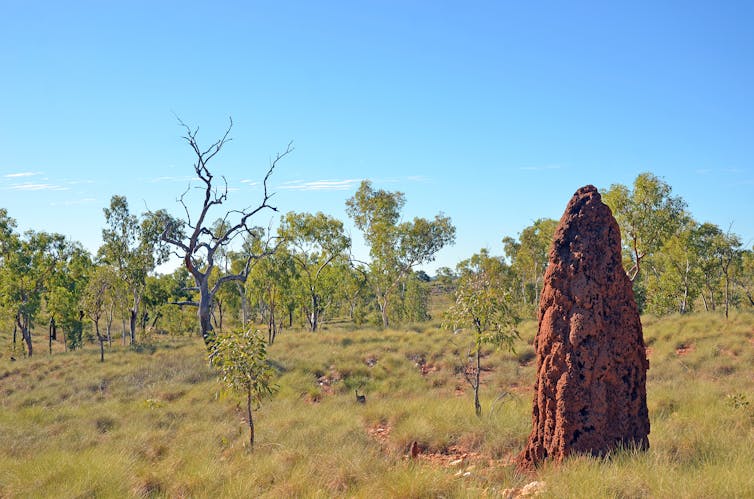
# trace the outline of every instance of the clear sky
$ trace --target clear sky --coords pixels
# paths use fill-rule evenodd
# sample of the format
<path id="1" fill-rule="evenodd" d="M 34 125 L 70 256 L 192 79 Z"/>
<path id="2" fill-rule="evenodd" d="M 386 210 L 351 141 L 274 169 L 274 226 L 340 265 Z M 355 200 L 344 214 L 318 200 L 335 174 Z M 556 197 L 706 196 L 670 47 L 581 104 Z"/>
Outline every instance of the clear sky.
<path id="1" fill-rule="evenodd" d="M 232 115 L 234 139 L 214 162 L 215 172 L 226 176 L 238 206 L 255 204 L 269 159 L 293 140 L 296 150 L 281 163 L 270 183 L 279 211 L 322 211 L 346 221 L 345 204 L 363 178 L 371 179 L 376 187 L 406 193 L 405 218 L 449 214 L 458 229 L 456 246 L 442 250 L 428 271 L 455 264 L 483 247 L 501 255 L 501 237 L 514 235 L 540 217 L 559 218 L 571 194 L 582 185 L 630 184 L 639 172 L 650 171 L 663 178 L 687 201 L 692 215 L 738 233 L 749 248 L 754 242 L 754 2 L 634 1 L 630 2 L 498 1 L 485 2 L 401 1 L 328 2 L 58 1 L 0 0 L 0 201 L 22 228 L 60 232 L 96 251 L 104 221 L 102 210 L 113 194 L 126 195 L 134 212 L 165 207 L 179 213 L 175 199 L 185 190 L 192 174 L 192 154 L 183 141 L 175 116 L 200 127 L 199 139 L 207 144 L 218 138 Z M 358 232 L 348 222 L 359 256 L 366 256 Z M 256 219 L 263 226 L 278 219 L 272 212 Z"/>

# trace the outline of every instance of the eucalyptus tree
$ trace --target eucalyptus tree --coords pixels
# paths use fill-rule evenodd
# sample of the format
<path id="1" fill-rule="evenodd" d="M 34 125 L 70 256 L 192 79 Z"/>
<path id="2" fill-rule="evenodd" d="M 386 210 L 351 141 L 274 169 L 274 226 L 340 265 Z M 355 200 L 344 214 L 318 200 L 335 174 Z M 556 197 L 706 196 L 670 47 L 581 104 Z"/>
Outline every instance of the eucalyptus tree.
<path id="1" fill-rule="evenodd" d="M 3 263 L 0 267 L 0 300 L 4 309 L 11 315 L 23 338 L 29 356 L 33 355 L 32 327 L 41 309 L 43 298 L 49 287 L 50 281 L 57 269 L 59 262 L 66 260 L 70 253 L 70 246 L 62 235 L 28 231 L 21 237 L 12 237 L 3 243 L 7 251 L 3 256 Z"/>
<path id="2" fill-rule="evenodd" d="M 172 288 L 171 288 L 172 282 L 168 276 L 160 275 L 153 276 L 149 275 L 146 280 L 143 301 L 143 310 L 139 321 L 142 332 L 142 334 L 149 333 L 157 329 L 158 322 L 163 318 L 165 309 L 174 305 L 170 305 Z"/>
<path id="3" fill-rule="evenodd" d="M 750 306 L 754 307 L 754 248 L 750 249 L 742 250 L 741 255 L 739 272 L 737 272 L 735 281 L 737 285 L 742 291 L 748 301 Z"/>
<path id="4" fill-rule="evenodd" d="M 717 294 L 721 287 L 722 279 L 722 270 L 719 264 L 720 247 L 723 245 L 724 233 L 717 225 L 710 223 L 703 223 L 696 229 L 693 244 L 698 256 L 698 264 L 702 277 L 704 290 L 701 294 L 706 311 L 715 311 L 718 300 Z"/>
<path id="5" fill-rule="evenodd" d="M 479 396 L 482 349 L 484 344 L 513 351 L 515 340 L 520 337 L 516 327 L 519 320 L 513 309 L 505 277 L 505 264 L 501 259 L 489 256 L 486 250 L 482 251 L 457 265 L 460 275 L 455 295 L 455 302 L 446 313 L 444 326 L 455 331 L 470 329 L 473 339 L 469 354 L 472 364 L 464 368 L 464 377 L 474 391 L 474 406 L 476 415 L 481 416 L 482 410 Z"/>
<path id="6" fill-rule="evenodd" d="M 129 325 L 130 343 L 134 344 L 136 340 L 136 331 L 139 315 L 139 311 L 145 288 L 147 275 L 169 256 L 166 251 L 158 245 L 160 233 L 152 218 L 146 216 L 141 220 L 130 212 L 127 200 L 124 196 L 112 196 L 109 207 L 103 209 L 107 226 L 102 230 L 103 245 L 99 249 L 99 257 L 102 262 L 113 266 L 127 286 L 130 294 Z"/>
<path id="7" fill-rule="evenodd" d="M 688 218 L 685 201 L 680 197 L 672 195 L 671 186 L 651 173 L 646 172 L 638 175 L 634 182 L 632 190 L 621 184 L 613 184 L 602 196 L 603 201 L 610 207 L 620 227 L 624 250 L 629 256 L 627 275 L 633 282 L 640 272 L 643 260 L 660 250 L 667 240 L 683 227 Z"/>
<path id="8" fill-rule="evenodd" d="M 311 331 L 317 331 L 323 306 L 322 294 L 323 284 L 326 280 L 326 271 L 337 257 L 343 256 L 350 247 L 350 238 L 345 234 L 342 222 L 332 217 L 319 212 L 315 214 L 289 212 L 282 220 L 279 229 L 279 236 L 289 246 L 291 258 L 297 266 L 307 294 L 308 303 L 304 308 L 308 311 L 307 316 L 308 325 Z M 330 294 L 335 293 L 332 288 Z"/>
<path id="9" fill-rule="evenodd" d="M 251 269 L 247 290 L 251 303 L 259 312 L 268 329 L 268 343 L 272 344 L 282 327 L 285 317 L 291 325 L 293 311 L 292 307 L 298 301 L 296 285 L 299 276 L 294 262 L 286 248 L 281 246 L 277 251 L 258 261 Z"/>
<path id="10" fill-rule="evenodd" d="M 221 217 L 223 229 L 212 231 L 211 215 L 228 200 L 229 189 L 225 177 L 220 177 L 220 185 L 208 165 L 231 139 L 229 135 L 233 124 L 232 119 L 223 136 L 205 149 L 197 141 L 198 128 L 192 129 L 179 120 L 185 132 L 184 138 L 194 155 L 193 170 L 198 181 L 201 201 L 193 211 L 189 207 L 187 196 L 191 189 L 187 189 L 178 200 L 185 214 L 183 219 L 173 217 L 163 210 L 151 213 L 153 221 L 162 227 L 161 240 L 171 246 L 193 278 L 199 294 L 198 301 L 187 303 L 197 307 L 201 333 L 207 347 L 213 343 L 214 337 L 211 314 L 214 297 L 223 284 L 236 281 L 245 282 L 252 267 L 252 261 L 275 251 L 266 248 L 261 254 L 248 254 L 239 272 L 224 274 L 210 285 L 211 278 L 217 264 L 218 253 L 228 248 L 237 237 L 255 237 L 255 232 L 251 222 L 254 216 L 266 210 L 278 211 L 270 202 L 271 195 L 268 190 L 268 181 L 279 161 L 293 150 L 290 144 L 283 153 L 279 153 L 271 162 L 262 182 L 262 199 L 256 206 L 240 210 L 228 209 Z"/>
<path id="11" fill-rule="evenodd" d="M 724 314 L 727 320 L 729 314 L 729 310 L 731 299 L 731 286 L 733 282 L 736 270 L 739 268 L 742 256 L 741 243 L 739 236 L 733 233 L 730 230 L 722 235 L 718 249 L 718 255 L 720 267 L 724 282 Z"/>
<path id="12" fill-rule="evenodd" d="M 506 237 L 502 240 L 506 256 L 510 259 L 511 265 L 519 277 L 521 289 L 521 298 L 524 304 L 533 309 L 538 302 L 545 271 L 549 260 L 549 252 L 555 230 L 558 222 L 554 219 L 540 218 L 531 225 L 522 230 L 517 241 L 510 237 Z"/>
<path id="13" fill-rule="evenodd" d="M 253 410 L 259 408 L 263 400 L 276 392 L 278 388 L 272 381 L 274 371 L 267 360 L 267 353 L 265 340 L 257 330 L 248 329 L 240 332 L 218 335 L 211 345 L 211 353 L 212 363 L 220 372 L 220 376 L 227 389 L 245 397 L 246 407 L 246 421 L 249 428 L 249 440 L 251 450 L 255 442 L 255 426 L 253 418 Z"/>
<path id="14" fill-rule="evenodd" d="M 9 257 L 18 250 L 19 244 L 19 235 L 15 232 L 16 226 L 16 221 L 8 215 L 7 209 L 0 207 L 0 288 L 4 289 L 6 285 L 5 279 L 13 276 L 7 274 L 3 270 L 7 264 Z M 0 296 L 0 306 L 2 309 L 4 317 L 12 323 L 14 328 L 13 332 L 12 347 L 15 350 L 17 342 L 17 333 L 18 327 L 15 318 L 14 308 L 9 301 Z"/>
<path id="15" fill-rule="evenodd" d="M 56 328 L 60 326 L 64 333 L 64 339 L 66 346 L 75 349 L 83 346 L 83 325 L 81 311 L 79 303 L 86 287 L 92 271 L 93 263 L 89 254 L 79 243 L 67 243 L 65 258 L 58 259 L 54 270 L 49 277 L 44 296 L 44 305 L 51 325 L 49 346 L 51 352 L 53 336 Z"/>
<path id="16" fill-rule="evenodd" d="M 100 348 L 100 361 L 104 363 L 104 345 L 105 341 L 110 341 L 109 324 L 105 335 L 100 332 L 100 321 L 103 317 L 107 317 L 108 305 L 108 293 L 117 282 L 117 278 L 108 266 L 98 266 L 94 270 L 90 277 L 80 300 L 80 306 L 86 317 L 92 322 Z"/>
<path id="17" fill-rule="evenodd" d="M 421 272 L 410 272 L 407 276 L 400 288 L 400 315 L 403 321 L 414 322 L 422 322 L 431 319 L 429 312 L 430 288 L 428 281 L 424 279 Z"/>
<path id="18" fill-rule="evenodd" d="M 361 321 L 357 319 L 357 308 L 361 306 L 368 298 L 368 283 L 367 270 L 361 265 L 353 261 L 349 258 L 335 259 L 333 270 L 338 282 L 337 292 L 341 301 L 347 309 L 349 320 L 359 323 Z"/>
<path id="19" fill-rule="evenodd" d="M 399 286 L 414 267 L 433 261 L 438 251 L 455 240 L 455 228 L 452 224 L 450 218 L 438 213 L 433 220 L 418 217 L 409 222 L 400 222 L 401 211 L 405 204 L 405 195 L 400 192 L 390 192 L 380 189 L 375 191 L 370 181 L 364 180 L 354 196 L 347 200 L 347 211 L 357 227 L 363 232 L 365 242 L 369 246 L 371 259 L 369 266 L 370 282 L 376 295 L 384 328 L 389 326 L 389 310 L 391 301 Z"/>
<path id="20" fill-rule="evenodd" d="M 696 240 L 698 233 L 698 223 L 690 221 L 685 226 L 669 239 L 651 260 L 647 277 L 647 304 L 650 311 L 659 314 L 677 312 L 682 314 L 692 311 L 694 302 L 702 290 L 703 278 L 700 266 L 700 257 Z"/>

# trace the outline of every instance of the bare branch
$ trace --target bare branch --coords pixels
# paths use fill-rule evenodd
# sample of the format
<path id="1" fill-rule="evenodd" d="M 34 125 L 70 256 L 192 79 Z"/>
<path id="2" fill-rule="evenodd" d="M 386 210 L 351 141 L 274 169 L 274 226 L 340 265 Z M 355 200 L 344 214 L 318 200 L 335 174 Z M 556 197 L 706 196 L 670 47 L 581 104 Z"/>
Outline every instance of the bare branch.
<path id="1" fill-rule="evenodd" d="M 187 240 L 180 240 L 175 234 L 171 234 L 173 228 L 168 226 L 163 230 L 162 239 L 180 250 L 186 267 L 193 277 L 201 297 L 200 301 L 173 302 L 177 305 L 199 306 L 199 318 L 203 336 L 208 346 L 212 341 L 211 308 L 216 293 L 223 283 L 232 281 L 245 282 L 254 262 L 275 252 L 280 243 L 273 248 L 268 247 L 270 240 L 267 241 L 267 248 L 258 255 L 249 255 L 244 263 L 244 267 L 239 273 L 222 275 L 211 289 L 208 288 L 208 280 L 212 274 L 215 264 L 214 257 L 218 250 L 231 244 L 240 233 L 252 234 L 252 228 L 248 225 L 251 218 L 265 209 L 277 211 L 276 207 L 270 205 L 269 180 L 279 161 L 293 151 L 292 142 L 273 159 L 265 174 L 263 182 L 263 198 L 259 204 L 244 210 L 228 210 L 222 218 L 223 227 L 228 227 L 215 233 L 208 226 L 208 218 L 211 208 L 226 203 L 230 191 L 227 179 L 221 175 L 223 185 L 218 189 L 215 178 L 208 166 L 209 162 L 219 153 L 227 142 L 231 141 L 230 134 L 234 122 L 230 117 L 228 126 L 221 138 L 204 149 L 200 147 L 197 138 L 199 128 L 192 129 L 176 116 L 178 123 L 184 130 L 183 138 L 194 153 L 195 159 L 193 167 L 200 184 L 194 188 L 203 191 L 201 208 L 193 222 L 190 214 L 186 197 L 191 188 L 191 184 L 178 199 L 186 214 Z M 231 218 L 236 219 L 236 224 L 230 223 Z"/>

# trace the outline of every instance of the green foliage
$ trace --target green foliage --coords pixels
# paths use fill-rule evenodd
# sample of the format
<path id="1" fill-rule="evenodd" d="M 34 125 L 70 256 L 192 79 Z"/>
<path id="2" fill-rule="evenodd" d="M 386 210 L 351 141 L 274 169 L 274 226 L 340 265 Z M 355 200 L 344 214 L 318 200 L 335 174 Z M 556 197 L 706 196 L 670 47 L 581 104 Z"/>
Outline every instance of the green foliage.
<path id="1" fill-rule="evenodd" d="M 511 288 L 512 295 L 517 297 L 527 315 L 534 316 L 540 293 L 543 283 L 544 273 L 549 260 L 549 252 L 556 227 L 558 222 L 553 219 L 538 219 L 531 225 L 522 230 L 517 241 L 510 237 L 505 237 L 502 242 L 506 256 L 511 263 L 511 269 L 516 285 Z"/>
<path id="2" fill-rule="evenodd" d="M 290 212 L 283 218 L 278 232 L 280 236 L 289 246 L 289 253 L 298 268 L 298 274 L 305 299 L 300 302 L 301 309 L 305 311 L 310 330 L 315 332 L 318 328 L 320 316 L 332 302 L 338 286 L 337 272 L 327 272 L 333 269 L 333 263 L 337 258 L 348 259 L 347 251 L 350 247 L 351 241 L 344 231 L 342 222 L 320 212 L 316 214 Z"/>
<path id="3" fill-rule="evenodd" d="M 213 345 L 210 356 L 212 365 L 218 369 L 222 381 L 228 389 L 238 394 L 245 395 L 251 393 L 252 401 L 255 407 L 259 407 L 264 398 L 271 396 L 277 389 L 272 380 L 274 372 L 267 361 L 267 348 L 265 339 L 258 330 L 249 329 L 244 331 L 218 334 Z"/>
<path id="4" fill-rule="evenodd" d="M 430 286 L 426 281 L 421 279 L 420 274 L 416 273 L 411 273 L 407 277 L 401 290 L 400 295 L 400 311 L 398 315 L 402 321 L 412 323 L 428 321 L 431 317 L 429 313 L 430 291 Z"/>
<path id="5" fill-rule="evenodd" d="M 445 327 L 449 329 L 470 329 L 473 333 L 473 347 L 470 353 L 474 354 L 476 365 L 465 369 L 466 379 L 475 391 L 475 409 L 478 416 L 482 413 L 478 395 L 480 383 L 482 346 L 486 344 L 498 348 L 502 347 L 510 351 L 514 351 L 514 341 L 520 337 L 516 327 L 519 320 L 510 307 L 510 296 L 506 293 L 503 283 L 502 262 L 498 259 L 490 258 L 484 250 L 460 265 L 461 275 L 455 294 L 455 302 L 446 313 Z"/>
<path id="6" fill-rule="evenodd" d="M 123 300 L 130 300 L 130 338 L 132 345 L 136 339 L 136 330 L 140 307 L 146 285 L 147 276 L 158 265 L 166 260 L 169 254 L 167 248 L 158 244 L 162 233 L 158 219 L 153 215 L 144 216 L 141 220 L 130 212 L 127 200 L 124 196 L 115 195 L 111 199 L 110 206 L 103 209 L 107 226 L 102 231 L 103 244 L 97 253 L 101 261 L 114 267 L 123 281 L 127 284 L 129 297 L 122 296 Z"/>
<path id="7" fill-rule="evenodd" d="M 620 227 L 624 249 L 630 262 L 627 266 L 629 276 L 633 281 L 640 272 L 642 260 L 655 254 L 687 221 L 686 204 L 681 197 L 673 196 L 671 186 L 661 179 L 648 172 L 638 175 L 634 182 L 632 191 L 622 184 L 613 184 L 602 196 L 603 200 L 611 209 Z"/>
<path id="8" fill-rule="evenodd" d="M 433 261 L 437 252 L 445 246 L 455 241 L 455 228 L 452 224 L 450 218 L 438 213 L 432 221 L 422 218 L 415 218 L 410 222 L 398 223 L 401 210 L 405 203 L 404 193 L 373 189 L 370 181 L 364 180 L 354 196 L 347 200 L 347 212 L 359 229 L 363 232 L 365 240 L 370 249 L 371 258 L 369 280 L 375 294 L 381 313 L 384 328 L 389 325 L 390 302 L 398 287 L 415 266 Z"/>
<path id="9" fill-rule="evenodd" d="M 255 434 L 252 411 L 259 408 L 263 399 L 270 396 L 278 389 L 272 382 L 274 372 L 267 361 L 266 341 L 258 330 L 247 329 L 241 332 L 217 335 L 211 346 L 210 357 L 212 365 L 218 369 L 222 381 L 228 389 L 238 394 L 245 396 L 247 409 L 247 421 L 250 432 L 250 446 L 255 444 Z"/>

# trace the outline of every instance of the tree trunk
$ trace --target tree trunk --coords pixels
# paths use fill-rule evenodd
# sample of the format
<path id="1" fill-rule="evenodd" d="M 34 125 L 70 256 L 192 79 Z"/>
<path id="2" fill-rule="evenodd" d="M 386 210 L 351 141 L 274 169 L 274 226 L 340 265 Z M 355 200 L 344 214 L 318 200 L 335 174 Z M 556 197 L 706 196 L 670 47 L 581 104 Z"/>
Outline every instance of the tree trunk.
<path id="1" fill-rule="evenodd" d="M 239 281 L 235 281 L 235 284 L 240 297 L 241 302 L 242 314 L 242 325 L 244 329 L 249 321 L 249 306 L 248 301 L 245 294 L 245 289 L 243 285 Z"/>
<path id="2" fill-rule="evenodd" d="M 129 330 L 130 338 L 130 345 L 134 346 L 135 342 L 135 334 L 137 323 L 137 315 L 138 311 L 134 309 L 131 309 L 130 312 Z"/>
<path id="3" fill-rule="evenodd" d="M 312 332 L 316 332 L 318 328 L 318 320 L 319 316 L 318 309 L 319 305 L 316 293 L 315 295 L 313 292 L 311 295 L 311 308 L 309 320 L 310 325 L 310 329 Z"/>
<path id="4" fill-rule="evenodd" d="M 383 295 L 380 299 L 378 296 L 378 305 L 380 309 L 383 326 L 385 328 L 389 328 L 389 319 L 387 311 L 388 307 L 388 300 L 387 296 Z"/>
<path id="5" fill-rule="evenodd" d="M 53 340 L 57 339 L 56 338 L 56 324 L 54 318 L 50 318 L 49 331 L 49 354 L 52 355 L 52 346 Z"/>
<path id="6" fill-rule="evenodd" d="M 100 347 L 100 352 L 101 356 L 100 358 L 100 362 L 104 362 L 104 343 L 105 339 L 100 333 L 98 325 L 98 320 L 93 320 L 93 321 L 95 328 L 96 335 L 98 339 Z"/>
<path id="7" fill-rule="evenodd" d="M 135 335 L 138 319 L 138 315 L 140 306 L 141 297 L 139 294 L 138 290 L 134 289 L 133 292 L 133 303 L 132 307 L 130 311 L 130 344 L 132 345 L 136 344 Z"/>
<path id="8" fill-rule="evenodd" d="M 252 414 L 252 408 L 251 401 L 252 403 L 251 390 L 250 385 L 247 389 L 247 420 L 250 432 L 250 449 L 253 449 L 255 439 L 255 435 L 254 424 Z"/>
<path id="9" fill-rule="evenodd" d="M 161 312 L 157 312 L 156 311 L 155 316 L 150 326 L 150 330 L 155 331 L 156 329 L 157 324 L 159 320 L 162 316 Z"/>
<path id="10" fill-rule="evenodd" d="M 212 302 L 212 297 L 206 279 L 204 281 L 199 283 L 200 297 L 198 311 L 201 333 L 206 346 L 209 347 L 214 343 L 214 335 L 211 316 Z"/>
<path id="11" fill-rule="evenodd" d="M 111 333 L 112 325 L 114 317 L 114 302 L 110 307 L 108 311 L 106 330 L 108 345 L 112 349 L 112 337 Z"/>
<path id="12" fill-rule="evenodd" d="M 13 348 L 14 353 L 15 351 L 15 350 L 17 342 L 17 326 L 18 325 L 14 324 L 13 337 L 13 344 L 12 342 Z"/>
<path id="13" fill-rule="evenodd" d="M 21 331 L 22 337 L 26 344 L 28 356 L 31 357 L 33 354 L 33 347 L 31 334 L 30 330 L 29 317 L 23 314 L 19 314 L 16 319 L 18 322 L 18 326 Z"/>
<path id="14" fill-rule="evenodd" d="M 223 306 L 222 301 L 218 300 L 214 303 L 216 304 L 216 308 L 218 312 L 218 318 L 215 322 L 215 324 L 218 330 L 222 331 L 223 329 Z"/>
<path id="15" fill-rule="evenodd" d="M 481 372 L 481 348 L 477 346 L 476 357 L 476 367 L 474 389 L 474 397 L 475 413 L 477 417 L 481 417 L 482 413 L 481 405 L 479 399 L 480 376 Z"/>
<path id="16" fill-rule="evenodd" d="M 25 340 L 27 346 L 28 356 L 31 357 L 33 353 L 33 348 L 31 334 L 29 330 L 27 329 L 22 329 L 22 334 Z"/>
<path id="17" fill-rule="evenodd" d="M 277 331 L 277 323 L 274 310 L 274 304 L 272 304 L 269 310 L 268 333 L 268 344 L 271 345 L 274 343 L 276 337 Z"/>

